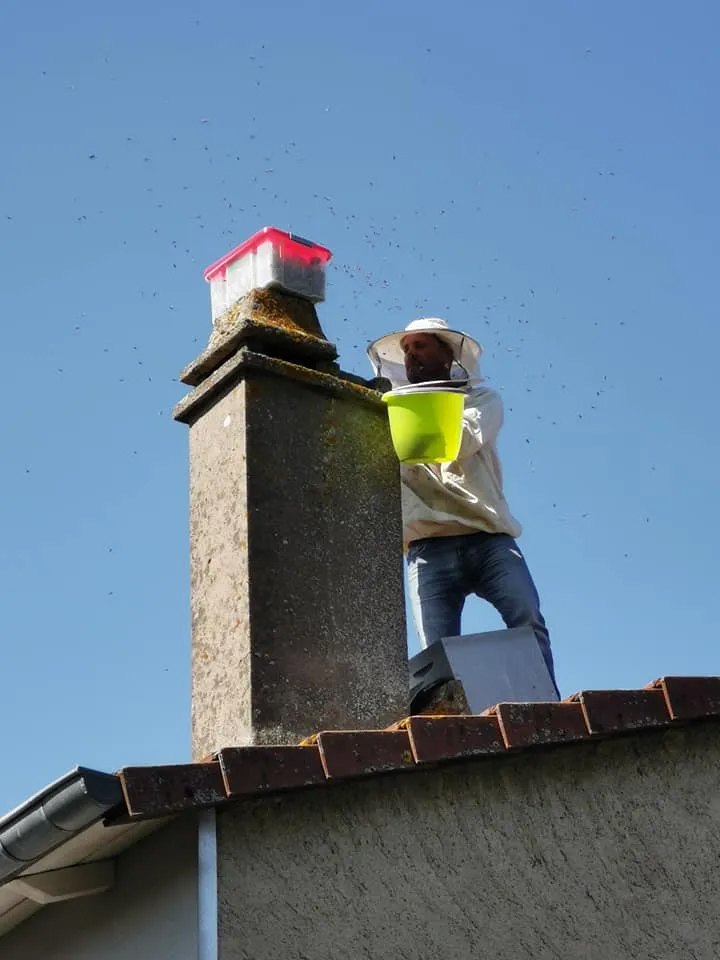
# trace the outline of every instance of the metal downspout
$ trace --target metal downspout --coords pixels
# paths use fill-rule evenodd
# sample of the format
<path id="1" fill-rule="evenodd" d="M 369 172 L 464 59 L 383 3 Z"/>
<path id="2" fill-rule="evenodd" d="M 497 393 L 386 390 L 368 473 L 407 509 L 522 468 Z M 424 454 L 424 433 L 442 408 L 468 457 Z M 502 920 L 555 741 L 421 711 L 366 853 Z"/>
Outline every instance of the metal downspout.
<path id="1" fill-rule="evenodd" d="M 198 820 L 198 960 L 218 960 L 218 899 L 217 876 L 217 825 L 215 808 L 199 812 Z"/>

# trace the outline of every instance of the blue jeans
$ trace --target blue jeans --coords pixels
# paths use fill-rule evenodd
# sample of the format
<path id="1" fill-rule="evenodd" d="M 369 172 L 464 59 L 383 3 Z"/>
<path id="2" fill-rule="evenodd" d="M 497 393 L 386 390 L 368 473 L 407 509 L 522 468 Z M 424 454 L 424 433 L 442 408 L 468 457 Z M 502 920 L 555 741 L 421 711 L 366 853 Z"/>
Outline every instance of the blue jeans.
<path id="1" fill-rule="evenodd" d="M 464 535 L 417 540 L 410 544 L 407 557 L 411 607 L 421 644 L 425 647 L 442 638 L 461 635 L 461 615 L 467 595 L 474 594 L 494 605 L 508 628 L 527 626 L 532 627 L 551 676 L 557 688 L 548 631 L 540 609 L 539 597 L 528 567 L 514 539 L 507 535 L 480 532 Z"/>

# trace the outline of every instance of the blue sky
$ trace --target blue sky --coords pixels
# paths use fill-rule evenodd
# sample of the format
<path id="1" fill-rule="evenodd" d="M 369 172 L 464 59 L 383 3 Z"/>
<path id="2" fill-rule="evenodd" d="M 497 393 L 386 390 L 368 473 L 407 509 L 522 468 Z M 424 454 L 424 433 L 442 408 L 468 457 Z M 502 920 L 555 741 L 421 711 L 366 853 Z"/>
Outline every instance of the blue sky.
<path id="1" fill-rule="evenodd" d="M 292 229 L 329 246 L 334 254 L 321 321 L 347 369 L 368 374 L 363 348 L 370 339 L 425 314 L 444 316 L 485 343 L 485 375 L 503 392 L 507 415 L 501 443 L 510 506 L 526 528 L 521 542 L 540 590 L 563 691 L 642 685 L 663 674 L 719 674 L 715 619 L 718 445 L 715 379 L 719 340 L 716 288 L 718 245 L 717 6 L 711 3 L 470 3 L 273 4 L 188 3 L 36 4 L 30 17 L 18 0 L 6 0 L 0 13 L 0 85 L 3 107 L 0 183 L 4 416 L 0 481 L 3 771 L 0 812 L 78 763 L 111 770 L 125 764 L 174 762 L 189 756 L 189 601 L 186 428 L 170 418 L 183 391 L 176 374 L 205 344 L 210 332 L 209 293 L 201 271 L 264 224 Z M 475 600 L 466 610 L 465 632 L 496 627 L 496 613 Z"/>

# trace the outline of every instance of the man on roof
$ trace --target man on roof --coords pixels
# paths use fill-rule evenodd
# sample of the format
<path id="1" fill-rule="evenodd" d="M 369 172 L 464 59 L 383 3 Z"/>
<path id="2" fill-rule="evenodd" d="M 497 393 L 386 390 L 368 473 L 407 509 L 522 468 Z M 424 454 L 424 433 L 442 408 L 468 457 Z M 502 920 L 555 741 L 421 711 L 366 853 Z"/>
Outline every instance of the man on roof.
<path id="1" fill-rule="evenodd" d="M 549 636 L 532 576 L 516 541 L 522 528 L 511 513 L 503 493 L 502 467 L 497 450 L 497 438 L 503 422 L 503 404 L 498 392 L 484 385 L 479 374 L 480 344 L 466 334 L 450 329 L 445 319 L 431 318 L 412 321 L 404 330 L 389 334 L 371 343 L 367 351 L 377 377 L 388 379 L 393 386 L 441 382 L 465 393 L 462 440 L 457 459 L 451 463 L 401 465 L 403 530 L 412 612 L 419 638 L 424 647 L 442 638 L 461 635 L 461 614 L 468 595 L 475 594 L 493 605 L 509 628 L 531 626 L 554 683 L 555 675 Z"/>

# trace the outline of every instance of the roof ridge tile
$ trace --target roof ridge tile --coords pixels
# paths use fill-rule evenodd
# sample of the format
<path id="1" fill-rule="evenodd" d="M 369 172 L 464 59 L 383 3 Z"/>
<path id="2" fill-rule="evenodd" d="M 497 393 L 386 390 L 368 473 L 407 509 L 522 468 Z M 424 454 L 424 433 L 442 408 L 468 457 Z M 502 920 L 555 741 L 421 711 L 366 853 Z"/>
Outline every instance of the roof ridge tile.
<path id="1" fill-rule="evenodd" d="M 671 728 L 695 720 L 720 717 L 720 677 L 663 677 L 640 689 L 582 690 L 559 702 L 501 702 L 476 715 L 420 715 L 403 718 L 384 730 L 327 730 L 314 733 L 296 745 L 232 746 L 219 751 L 213 758 L 186 764 L 126 767 L 118 771 L 129 820 L 168 816 L 190 809 L 214 806 L 232 799 L 291 790 L 347 779 L 407 771 L 454 761 L 493 756 L 538 747 L 573 743 L 661 728 Z"/>

